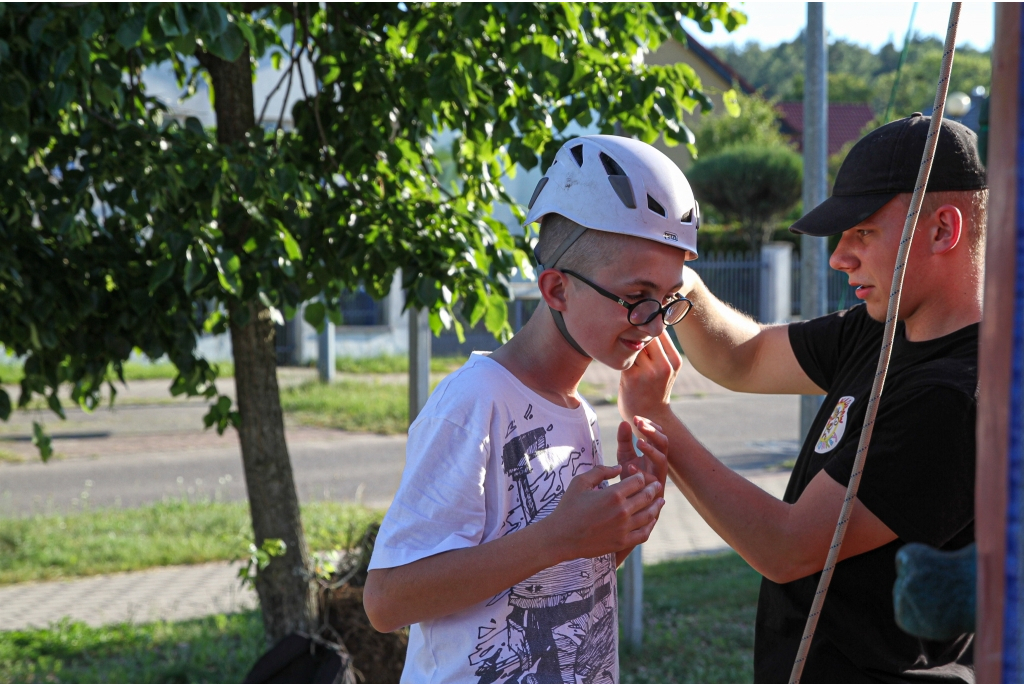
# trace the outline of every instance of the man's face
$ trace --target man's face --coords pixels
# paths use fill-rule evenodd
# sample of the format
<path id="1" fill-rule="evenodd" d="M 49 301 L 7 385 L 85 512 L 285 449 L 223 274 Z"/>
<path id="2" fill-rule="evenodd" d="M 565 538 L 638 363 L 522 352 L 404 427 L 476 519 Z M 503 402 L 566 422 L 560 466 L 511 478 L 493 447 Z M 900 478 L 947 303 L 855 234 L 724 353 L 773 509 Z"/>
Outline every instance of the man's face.
<path id="1" fill-rule="evenodd" d="M 570 333 L 593 358 L 614 369 L 629 369 L 644 346 L 663 331 L 665 326 L 661 316 L 642 326 L 634 326 L 628 321 L 626 308 L 602 295 L 572 276 L 567 276 L 569 283 L 566 291 L 568 307 L 564 315 Z M 681 287 L 685 253 L 681 250 L 640 238 L 630 238 L 627 248 L 614 260 L 591 273 L 580 274 L 597 285 L 631 303 L 647 298 L 656 300 L 664 304 L 677 297 Z"/>
<path id="2" fill-rule="evenodd" d="M 889 202 L 863 222 L 844 232 L 839 243 L 829 261 L 831 267 L 847 274 L 850 285 L 856 287 L 856 296 L 866 303 L 868 313 L 874 320 L 885 321 L 894 269 L 907 211 L 906 203 L 898 196 Z M 901 314 L 913 309 L 917 303 L 916 279 L 907 278 L 901 297 Z M 928 247 L 920 240 L 915 240 L 911 248 L 910 270 L 912 270 L 915 254 Z"/>

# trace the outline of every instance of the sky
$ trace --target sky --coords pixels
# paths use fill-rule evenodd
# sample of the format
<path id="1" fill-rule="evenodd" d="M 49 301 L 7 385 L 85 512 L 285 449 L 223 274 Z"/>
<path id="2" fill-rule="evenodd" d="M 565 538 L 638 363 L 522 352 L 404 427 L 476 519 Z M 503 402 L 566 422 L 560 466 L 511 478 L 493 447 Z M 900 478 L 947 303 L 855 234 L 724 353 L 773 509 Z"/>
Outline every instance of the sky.
<path id="1" fill-rule="evenodd" d="M 913 2 L 826 2 L 824 6 L 825 24 L 831 41 L 840 38 L 876 49 L 892 40 L 897 47 L 901 47 L 906 33 Z M 806 2 L 744 2 L 734 4 L 748 15 L 748 23 L 731 34 L 717 24 L 714 33 L 706 34 L 694 23 L 687 21 L 687 29 L 703 44 L 709 46 L 754 41 L 766 47 L 795 39 L 806 24 Z M 994 8 L 992 2 L 963 2 L 957 40 L 958 45 L 968 44 L 979 49 L 988 49 L 992 46 L 994 29 Z M 926 36 L 934 36 L 944 39 L 950 11 L 950 2 L 920 2 L 913 22 L 915 30 Z"/>

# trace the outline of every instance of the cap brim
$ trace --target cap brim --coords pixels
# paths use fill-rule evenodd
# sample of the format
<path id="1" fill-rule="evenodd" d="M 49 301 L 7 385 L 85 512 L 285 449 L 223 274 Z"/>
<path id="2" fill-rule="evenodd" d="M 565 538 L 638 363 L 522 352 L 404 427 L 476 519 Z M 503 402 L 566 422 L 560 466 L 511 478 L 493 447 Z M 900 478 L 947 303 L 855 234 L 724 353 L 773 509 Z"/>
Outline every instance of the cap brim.
<path id="1" fill-rule="evenodd" d="M 834 196 L 830 197 L 801 218 L 790 227 L 791 232 L 822 237 L 837 234 L 847 230 L 864 221 L 898 195 L 898 192 L 854 196 Z"/>

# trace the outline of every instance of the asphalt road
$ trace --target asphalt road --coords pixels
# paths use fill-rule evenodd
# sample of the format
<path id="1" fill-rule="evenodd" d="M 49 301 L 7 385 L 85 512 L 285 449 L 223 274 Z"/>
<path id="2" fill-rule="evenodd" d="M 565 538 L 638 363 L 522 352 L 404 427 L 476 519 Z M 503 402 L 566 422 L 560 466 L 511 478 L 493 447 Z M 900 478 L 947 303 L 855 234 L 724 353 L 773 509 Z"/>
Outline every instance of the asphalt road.
<path id="1" fill-rule="evenodd" d="M 197 401 L 166 405 L 122 406 L 86 414 L 77 410 L 69 410 L 67 422 L 54 421 L 44 412 L 17 412 L 0 433 L 0 448 L 31 456 L 34 450 L 29 441 L 32 420 L 45 419 L 54 437 L 54 449 L 63 457 L 45 464 L 32 457 L 20 463 L 0 463 L 0 517 L 105 506 L 133 507 L 171 497 L 203 497 L 244 501 L 245 489 L 237 437 L 230 431 L 223 436 L 200 429 L 205 406 Z M 387 506 L 399 484 L 404 463 L 405 436 L 381 436 L 302 427 L 289 423 L 286 431 L 299 500 L 359 501 L 372 506 Z M 707 447 L 732 468 L 751 472 L 777 468 L 797 453 L 798 397 L 745 395 L 723 391 L 682 397 L 672 406 Z M 597 410 L 606 445 L 619 420 L 615 405 L 598 406 Z"/>

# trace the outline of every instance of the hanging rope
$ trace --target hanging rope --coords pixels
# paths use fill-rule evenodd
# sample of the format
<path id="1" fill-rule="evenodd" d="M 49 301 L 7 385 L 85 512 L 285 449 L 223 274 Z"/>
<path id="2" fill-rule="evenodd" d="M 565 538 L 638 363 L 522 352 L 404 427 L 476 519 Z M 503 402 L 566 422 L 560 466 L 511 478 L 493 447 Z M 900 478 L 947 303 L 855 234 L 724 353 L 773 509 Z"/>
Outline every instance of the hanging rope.
<path id="1" fill-rule="evenodd" d="M 961 6 L 961 2 L 954 2 L 951 9 L 938 85 L 927 138 L 919 172 L 903 231 L 894 272 L 881 351 L 857 451 L 846 494 L 832 542 L 813 601 L 791 674 L 790 683 L 799 683 L 822 608 L 839 555 L 863 471 L 890 360 L 907 260 L 925 193 L 940 130 L 954 54 L 955 41 Z"/>

